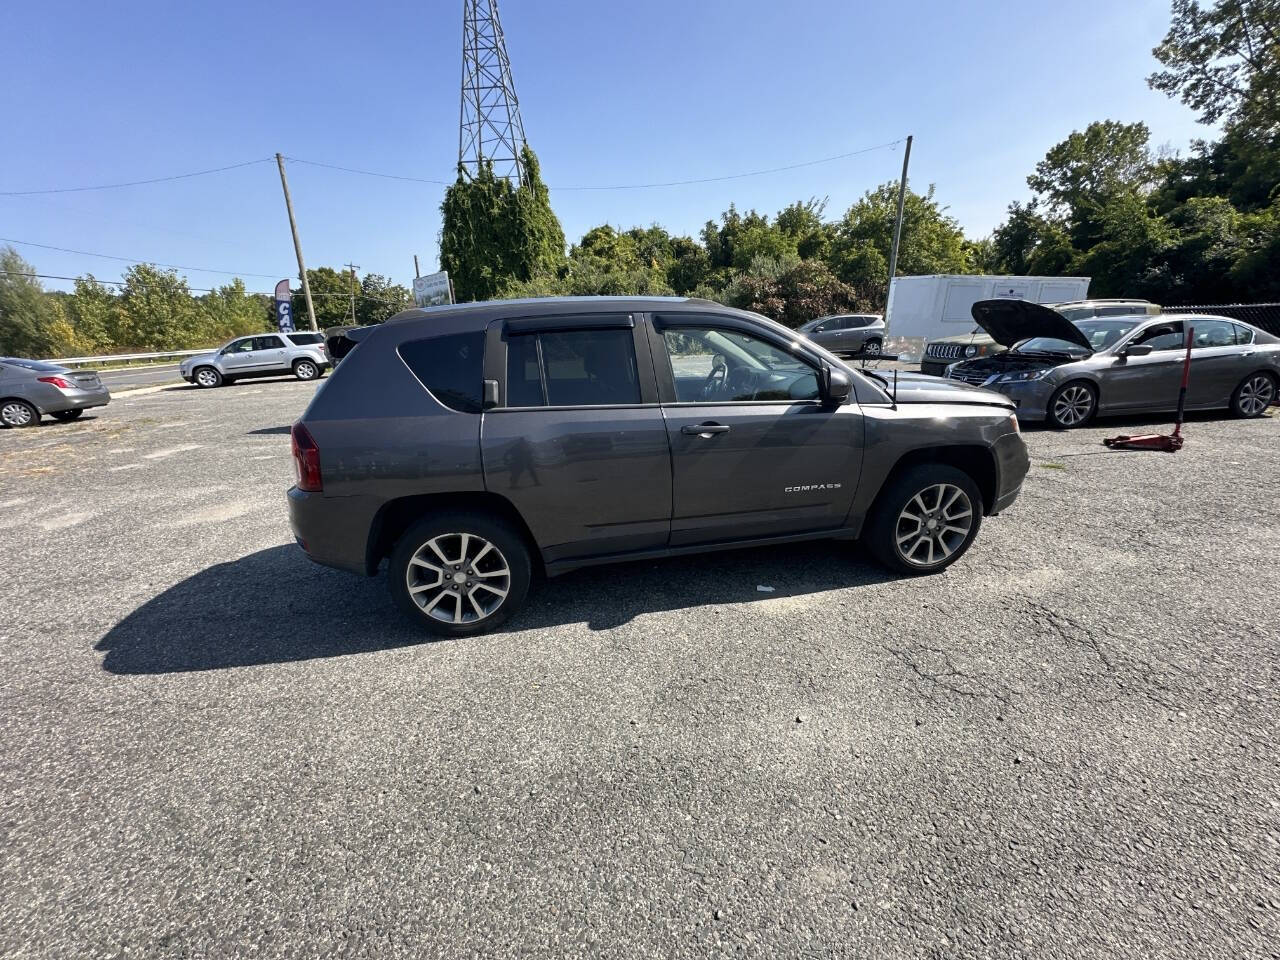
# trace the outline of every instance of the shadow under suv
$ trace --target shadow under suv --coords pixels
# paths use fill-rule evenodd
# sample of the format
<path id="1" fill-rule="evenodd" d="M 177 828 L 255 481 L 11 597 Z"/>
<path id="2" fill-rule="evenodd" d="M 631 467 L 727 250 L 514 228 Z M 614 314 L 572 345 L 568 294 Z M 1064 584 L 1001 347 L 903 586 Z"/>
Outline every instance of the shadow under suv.
<path id="1" fill-rule="evenodd" d="M 318 391 L 291 434 L 297 481 L 288 494 L 292 527 L 299 545 L 317 562 L 372 576 L 387 559 L 390 593 L 407 614 L 438 634 L 461 635 L 492 629 L 519 610 L 536 571 L 552 576 L 587 565 L 804 539 L 861 539 L 879 561 L 903 574 L 939 572 L 966 552 L 985 516 L 997 513 L 1017 498 L 1029 463 L 1010 400 L 962 383 L 907 374 L 896 383 L 854 370 L 817 345 L 773 321 L 707 301 L 670 298 L 551 298 L 468 304 L 407 311 L 381 325 L 348 332 L 356 345 Z"/>

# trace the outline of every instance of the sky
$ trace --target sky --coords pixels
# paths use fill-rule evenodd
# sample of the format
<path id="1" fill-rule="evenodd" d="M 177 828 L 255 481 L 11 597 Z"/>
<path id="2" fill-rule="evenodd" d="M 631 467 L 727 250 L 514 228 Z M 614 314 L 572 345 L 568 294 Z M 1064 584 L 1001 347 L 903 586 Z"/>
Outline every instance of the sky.
<path id="1" fill-rule="evenodd" d="M 797 199 L 828 198 L 827 217 L 836 218 L 867 190 L 899 177 L 902 144 L 787 171 L 708 184 L 652 189 L 562 190 L 733 175 L 829 157 L 913 137 L 909 185 L 919 192 L 935 184 L 937 199 L 973 239 L 988 234 L 1002 219 L 1009 202 L 1028 198 L 1025 178 L 1052 145 L 1094 120 L 1145 121 L 1155 144 L 1186 152 L 1190 140 L 1211 134 L 1184 105 L 1148 88 L 1155 46 L 1168 28 L 1169 0 L 1096 0 L 957 3 L 953 0 L 650 0 L 641 4 L 582 0 L 500 0 L 501 17 L 526 132 L 570 243 L 601 222 L 624 228 L 655 223 L 691 236 L 730 205 L 772 214 Z M 7 9 L 2 36 L 0 193 L 111 184 L 260 161 L 218 174 L 128 188 L 0 197 L 0 245 L 8 239 L 40 273 L 118 279 L 127 264 L 87 253 L 178 265 L 194 289 L 215 286 L 239 274 L 253 291 L 298 272 L 273 155 L 448 182 L 458 159 L 461 2 L 280 3 L 46 2 Z M 307 266 L 354 264 L 407 285 L 417 253 L 424 273 L 436 269 L 443 186 L 361 176 L 290 161 L 288 174 Z"/>

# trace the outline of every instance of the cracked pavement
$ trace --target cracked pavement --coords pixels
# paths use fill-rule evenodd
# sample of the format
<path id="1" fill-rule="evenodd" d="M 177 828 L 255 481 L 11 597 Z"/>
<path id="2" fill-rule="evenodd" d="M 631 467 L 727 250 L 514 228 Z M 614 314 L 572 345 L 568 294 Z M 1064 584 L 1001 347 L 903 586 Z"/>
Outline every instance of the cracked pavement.
<path id="1" fill-rule="evenodd" d="M 1073 433 L 1027 432 L 1034 464 L 1020 501 L 984 526 L 970 555 L 936 578 L 893 579 L 845 544 L 817 543 L 585 570 L 542 585 L 505 633 L 427 643 L 393 611 L 383 583 L 312 566 L 291 543 L 283 494 L 291 479 L 287 430 L 315 387 L 285 380 L 127 397 L 77 423 L 0 433 L 0 611 L 0 957 L 463 957 L 468 956 L 1275 957 L 1280 939 L 1280 776 L 1276 749 L 1280 621 L 1274 597 L 1280 529 L 1280 417 L 1244 422 L 1197 416 L 1179 455 L 1104 452 L 1101 437 L 1164 423 L 1114 420 Z"/>

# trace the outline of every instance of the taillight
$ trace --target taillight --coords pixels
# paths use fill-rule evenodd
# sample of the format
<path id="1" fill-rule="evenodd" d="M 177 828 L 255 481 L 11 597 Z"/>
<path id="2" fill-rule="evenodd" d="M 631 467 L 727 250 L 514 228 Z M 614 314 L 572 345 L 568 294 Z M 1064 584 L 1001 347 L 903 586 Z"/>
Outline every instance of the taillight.
<path id="1" fill-rule="evenodd" d="M 63 378 L 58 376 L 51 376 L 47 377 L 41 377 L 37 378 L 40 382 L 49 383 L 61 389 L 71 389 L 71 384 Z"/>
<path id="2" fill-rule="evenodd" d="M 323 486 L 320 463 L 320 455 L 318 446 L 309 431 L 300 423 L 296 423 L 291 429 L 292 453 L 294 460 L 296 483 L 298 489 L 307 492 L 322 492 Z"/>

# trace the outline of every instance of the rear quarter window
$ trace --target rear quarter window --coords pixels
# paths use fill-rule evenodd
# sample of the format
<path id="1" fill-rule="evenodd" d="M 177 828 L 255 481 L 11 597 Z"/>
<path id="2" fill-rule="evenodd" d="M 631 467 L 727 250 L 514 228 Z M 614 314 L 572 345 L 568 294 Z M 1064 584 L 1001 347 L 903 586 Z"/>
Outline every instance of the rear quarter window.
<path id="1" fill-rule="evenodd" d="M 306 333 L 302 334 L 287 334 L 287 339 L 291 341 L 294 345 L 302 346 L 320 344 L 323 340 L 323 336 L 319 333 Z"/>
<path id="2" fill-rule="evenodd" d="M 401 358 L 421 383 L 440 403 L 457 411 L 468 413 L 481 413 L 482 407 L 483 355 L 485 334 L 483 330 L 435 337 L 403 343 L 398 350 Z"/>

